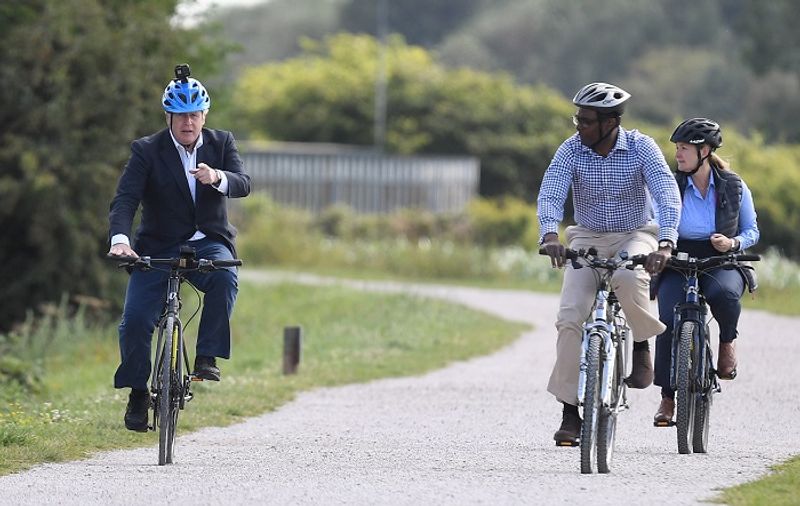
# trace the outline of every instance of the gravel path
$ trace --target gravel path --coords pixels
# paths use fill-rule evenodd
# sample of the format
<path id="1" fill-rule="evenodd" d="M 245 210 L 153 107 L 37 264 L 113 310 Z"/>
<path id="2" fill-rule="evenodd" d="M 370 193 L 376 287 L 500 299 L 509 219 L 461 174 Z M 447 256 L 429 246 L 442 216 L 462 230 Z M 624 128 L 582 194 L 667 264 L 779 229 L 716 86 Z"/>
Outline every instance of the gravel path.
<path id="1" fill-rule="evenodd" d="M 710 453 L 703 455 L 677 455 L 674 429 L 654 429 L 651 421 L 659 400 L 658 390 L 630 391 L 631 409 L 620 415 L 615 458 L 610 475 L 580 475 L 578 448 L 556 448 L 551 438 L 560 421 L 560 407 L 545 390 L 555 348 L 553 324 L 558 298 L 535 293 L 376 282 L 346 282 L 350 286 L 379 291 L 401 291 L 450 300 L 500 316 L 532 324 L 534 329 L 495 354 L 456 364 L 424 376 L 386 380 L 307 392 L 277 411 L 225 428 L 209 428 L 179 438 L 176 465 L 157 467 L 157 449 L 149 448 L 101 453 L 88 460 L 40 466 L 28 472 L 0 478 L 0 504 L 192 504 L 574 504 L 579 501 L 594 505 L 643 504 L 696 504 L 714 497 L 719 489 L 758 478 L 768 472 L 769 466 L 800 452 L 800 397 L 791 387 L 798 348 L 790 329 L 800 320 L 748 310 L 740 323 L 740 377 L 724 384 L 712 410 Z M 274 282 L 277 275 L 243 271 L 243 279 Z M 330 283 L 334 281 L 308 276 L 292 276 L 297 282 Z"/>

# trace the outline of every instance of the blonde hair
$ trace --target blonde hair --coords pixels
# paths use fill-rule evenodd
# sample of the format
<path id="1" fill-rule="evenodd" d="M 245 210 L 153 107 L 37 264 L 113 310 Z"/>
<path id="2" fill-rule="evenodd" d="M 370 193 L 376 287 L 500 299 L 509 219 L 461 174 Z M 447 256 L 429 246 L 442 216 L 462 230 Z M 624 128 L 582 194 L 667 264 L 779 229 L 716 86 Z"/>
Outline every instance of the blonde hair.
<path id="1" fill-rule="evenodd" d="M 730 164 L 714 152 L 710 153 L 710 160 L 713 165 L 723 170 L 730 170 Z"/>

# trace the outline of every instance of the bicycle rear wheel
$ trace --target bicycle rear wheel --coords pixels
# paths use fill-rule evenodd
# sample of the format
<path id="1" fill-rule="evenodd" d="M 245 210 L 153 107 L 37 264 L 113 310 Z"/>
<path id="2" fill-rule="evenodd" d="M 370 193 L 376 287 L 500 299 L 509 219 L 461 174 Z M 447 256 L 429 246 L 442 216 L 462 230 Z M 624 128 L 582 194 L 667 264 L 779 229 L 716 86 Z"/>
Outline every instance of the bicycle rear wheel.
<path id="1" fill-rule="evenodd" d="M 586 355 L 586 386 L 584 396 L 583 417 L 580 440 L 581 460 L 581 473 L 590 474 L 596 471 L 598 425 L 598 420 L 600 413 L 600 369 L 599 350 L 602 339 L 599 333 L 590 333 Z"/>
<path id="2" fill-rule="evenodd" d="M 694 322 L 684 322 L 680 327 L 678 347 L 675 357 L 677 363 L 673 365 L 676 369 L 676 418 L 678 450 L 680 454 L 688 454 L 692 451 L 688 443 L 692 440 L 695 421 L 695 408 L 696 402 L 693 384 L 694 375 L 693 358 L 694 338 L 698 325 Z"/>

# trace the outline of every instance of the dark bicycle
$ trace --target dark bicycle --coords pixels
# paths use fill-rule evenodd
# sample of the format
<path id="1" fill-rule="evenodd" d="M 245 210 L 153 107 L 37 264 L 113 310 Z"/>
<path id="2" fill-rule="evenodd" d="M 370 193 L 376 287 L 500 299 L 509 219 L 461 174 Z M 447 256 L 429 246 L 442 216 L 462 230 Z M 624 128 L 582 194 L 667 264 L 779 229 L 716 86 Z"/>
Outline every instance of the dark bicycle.
<path id="1" fill-rule="evenodd" d="M 624 409 L 628 409 L 625 375 L 628 368 L 632 343 L 629 338 L 630 330 L 618 300 L 611 285 L 611 279 L 616 269 L 625 268 L 631 269 L 646 262 L 647 255 L 639 255 L 629 258 L 626 252 L 621 252 L 618 258 L 600 258 L 594 248 L 577 250 L 567 249 L 565 255 L 575 269 L 587 267 L 594 271 L 597 279 L 597 289 L 592 313 L 585 323 L 583 329 L 578 390 L 578 405 L 583 407 L 583 418 L 579 443 L 581 450 L 581 473 L 609 473 L 614 451 L 617 415 Z M 576 446 L 557 441 L 560 446 Z M 540 254 L 546 255 L 545 249 L 540 249 Z"/>
<path id="2" fill-rule="evenodd" d="M 196 259 L 194 249 L 189 247 L 182 247 L 178 258 L 153 258 L 146 256 L 135 258 L 108 255 L 110 259 L 121 261 L 119 267 L 144 270 L 159 269 L 169 273 L 167 288 L 163 312 L 157 325 L 158 338 L 151 382 L 151 405 L 153 409 L 153 424 L 147 428 L 159 431 L 159 465 L 172 464 L 174 455 L 174 447 L 179 411 L 185 408 L 185 403 L 192 400 L 191 381 L 204 381 L 190 374 L 190 363 L 183 336 L 184 325 L 180 318 L 181 303 L 180 288 L 185 279 L 185 274 L 192 271 L 207 272 L 223 268 L 241 266 L 242 260 L 220 260 Z"/>
<path id="3" fill-rule="evenodd" d="M 683 275 L 685 279 L 685 302 L 677 304 L 674 309 L 674 330 L 671 354 L 670 386 L 676 393 L 676 422 L 653 422 L 657 426 L 677 425 L 677 441 L 679 454 L 706 453 L 708 448 L 709 422 L 713 396 L 721 391 L 715 368 L 710 338 L 707 303 L 699 288 L 699 276 L 717 268 L 730 269 L 750 268 L 741 262 L 759 261 L 761 256 L 734 253 L 703 258 L 692 257 L 682 251 L 669 259 L 667 267 Z"/>

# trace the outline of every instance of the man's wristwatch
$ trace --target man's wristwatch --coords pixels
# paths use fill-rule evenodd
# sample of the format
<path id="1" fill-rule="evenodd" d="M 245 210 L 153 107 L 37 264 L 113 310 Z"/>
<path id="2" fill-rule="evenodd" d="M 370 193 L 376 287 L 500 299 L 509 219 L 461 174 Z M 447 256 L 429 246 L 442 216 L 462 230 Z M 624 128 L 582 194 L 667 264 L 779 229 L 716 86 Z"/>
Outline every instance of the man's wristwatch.
<path id="1" fill-rule="evenodd" d="M 674 244 L 671 240 L 666 239 L 664 240 L 660 240 L 658 243 L 658 248 L 661 249 L 666 248 L 670 248 L 670 250 L 674 250 L 675 249 L 675 245 Z"/>

